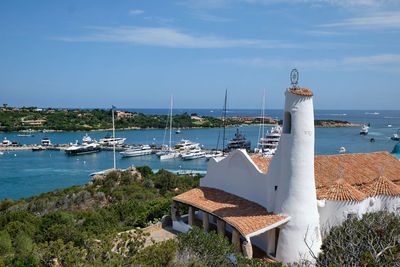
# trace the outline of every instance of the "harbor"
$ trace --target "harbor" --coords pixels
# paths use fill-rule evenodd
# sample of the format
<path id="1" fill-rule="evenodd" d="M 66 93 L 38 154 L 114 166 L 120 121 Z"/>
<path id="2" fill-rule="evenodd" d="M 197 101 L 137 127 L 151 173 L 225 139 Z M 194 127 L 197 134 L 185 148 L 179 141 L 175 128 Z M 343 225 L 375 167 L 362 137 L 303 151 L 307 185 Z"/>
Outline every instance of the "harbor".
<path id="1" fill-rule="evenodd" d="M 89 182 L 91 173 L 113 168 L 113 147 L 103 147 L 99 153 L 70 156 L 63 151 L 72 143 L 80 142 L 86 134 L 79 132 L 49 132 L 47 133 L 36 133 L 34 137 L 17 137 L 18 133 L 4 133 L 0 134 L 1 141 L 5 139 L 16 141 L 23 145 L 19 147 L 1 147 L 0 163 L 0 198 L 8 198 L 17 199 L 75 185 L 82 185 Z M 338 154 L 341 147 L 345 147 L 347 153 L 363 153 L 379 151 L 392 151 L 397 142 L 390 139 L 400 126 L 400 111 L 383 111 L 378 115 L 368 114 L 364 111 L 316 111 L 316 118 L 344 118 L 353 122 L 372 123 L 367 136 L 360 136 L 360 127 L 320 128 L 315 128 L 315 154 L 320 155 Z M 148 166 L 154 171 L 165 169 L 175 173 L 206 173 L 208 162 L 205 158 L 190 160 L 179 158 L 162 160 L 155 154 L 158 150 L 151 154 L 137 157 L 123 157 L 119 154 L 133 145 L 146 144 L 159 149 L 168 142 L 168 131 L 166 136 L 165 129 L 154 129 L 150 130 L 132 130 L 116 131 L 116 136 L 126 138 L 124 143 L 128 147 L 116 147 L 116 168 L 125 169 L 131 166 Z M 171 142 L 174 145 L 184 139 L 199 143 L 202 150 L 207 152 L 216 148 L 219 135 L 222 136 L 222 129 L 216 128 L 207 128 L 203 129 L 183 129 L 180 134 L 172 133 Z M 242 134 L 250 141 L 252 150 L 257 146 L 259 135 L 260 126 L 243 126 L 238 128 Z M 49 149 L 37 152 L 31 152 L 32 148 L 40 144 L 43 137 L 48 137 L 53 145 L 49 146 Z M 226 128 L 225 147 L 233 137 L 234 138 L 237 128 Z M 87 134 L 93 139 L 100 140 L 112 132 L 92 132 Z M 264 131 L 269 131 L 273 128 L 267 125 Z M 222 137 L 220 138 L 219 150 L 222 145 Z M 327 114 L 350 114 L 348 115 L 329 115 Z M 371 138 L 375 138 L 375 142 L 370 142 Z M 254 114 L 260 113 L 255 110 Z"/>

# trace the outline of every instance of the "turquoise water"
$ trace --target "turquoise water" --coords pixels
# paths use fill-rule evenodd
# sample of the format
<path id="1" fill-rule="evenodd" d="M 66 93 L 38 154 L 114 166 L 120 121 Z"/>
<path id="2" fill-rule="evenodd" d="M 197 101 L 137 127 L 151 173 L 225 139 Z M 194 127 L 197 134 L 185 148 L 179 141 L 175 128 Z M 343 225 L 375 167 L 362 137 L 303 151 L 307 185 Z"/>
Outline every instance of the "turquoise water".
<path id="1" fill-rule="evenodd" d="M 111 168 L 113 164 L 113 156 L 111 151 L 105 151 L 95 154 L 76 156 L 66 156 L 64 152 L 54 151 L 33 152 L 29 151 L 9 151 L 0 157 L 0 199 L 7 198 L 17 199 L 23 197 L 27 197 L 60 188 L 85 184 L 90 180 L 89 173 Z M 343 111 L 321 111 L 316 113 L 316 118 L 323 119 L 327 118 L 346 120 L 354 122 L 371 122 L 371 127 L 368 136 L 359 136 L 360 127 L 342 128 L 316 128 L 315 135 L 315 154 L 336 154 L 341 146 L 345 147 L 348 153 L 360 153 L 380 151 L 392 151 L 396 143 L 389 138 L 400 126 L 400 111 L 387 111 L 376 114 L 364 114 L 367 112 Z M 117 168 L 126 168 L 132 165 L 137 166 L 147 165 L 156 170 L 162 168 L 174 171 L 181 169 L 203 171 L 207 170 L 207 161 L 203 159 L 184 161 L 180 159 L 161 161 L 154 155 L 130 158 L 122 158 L 117 154 Z M 15 133 L 2 133 L 0 137 L 18 141 L 24 144 L 38 144 L 43 136 L 48 136 L 54 144 L 63 144 L 82 139 L 85 133 L 38 133 L 33 138 L 17 137 Z M 117 136 L 126 137 L 126 144 L 153 144 L 161 145 L 163 142 L 165 130 L 131 130 L 129 131 L 117 131 Z M 173 134 L 173 144 L 183 138 L 202 143 L 204 148 L 215 148 L 221 129 L 192 129 L 183 131 L 180 135 Z M 256 144 L 260 127 L 254 126 L 242 126 L 241 130 L 252 143 L 252 148 Z M 226 142 L 233 137 L 236 128 L 228 128 L 226 132 Z M 107 132 L 94 132 L 89 134 L 92 138 L 99 139 L 105 136 Z M 368 141 L 373 137 L 376 141 L 374 144 Z M 392 124 L 391 128 L 386 124 Z"/>

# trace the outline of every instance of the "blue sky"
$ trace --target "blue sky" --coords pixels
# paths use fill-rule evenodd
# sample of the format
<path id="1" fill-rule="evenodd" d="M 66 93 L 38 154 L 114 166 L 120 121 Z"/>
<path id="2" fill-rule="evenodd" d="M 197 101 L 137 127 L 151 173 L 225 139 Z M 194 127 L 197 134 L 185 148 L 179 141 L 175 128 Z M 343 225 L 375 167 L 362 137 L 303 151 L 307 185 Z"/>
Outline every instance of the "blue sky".
<path id="1" fill-rule="evenodd" d="M 315 94 L 314 101 L 316 109 L 399 109 L 400 90 L 400 0 L 237 0 L 115 1 L 107 0 L 80 1 L 39 0 L 35 1 L 3 0 L 0 4 L 0 101 L 15 106 L 66 107 L 108 107 L 112 105 L 122 108 L 145 108 L 168 107 L 170 93 L 174 95 L 175 106 L 182 108 L 222 108 L 225 87 L 228 89 L 228 108 L 260 108 L 264 87 L 267 95 L 266 108 L 282 108 L 284 102 L 283 91 L 290 85 L 289 76 L 291 68 L 298 68 L 300 75 L 299 84 L 312 90 Z"/>

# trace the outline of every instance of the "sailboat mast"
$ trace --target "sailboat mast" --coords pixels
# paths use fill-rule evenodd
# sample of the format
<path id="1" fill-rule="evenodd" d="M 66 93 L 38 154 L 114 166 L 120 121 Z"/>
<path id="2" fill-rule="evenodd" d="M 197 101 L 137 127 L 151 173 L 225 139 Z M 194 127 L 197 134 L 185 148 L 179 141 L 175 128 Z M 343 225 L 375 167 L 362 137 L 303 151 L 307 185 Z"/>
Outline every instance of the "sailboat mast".
<path id="1" fill-rule="evenodd" d="M 112 106 L 112 116 L 113 132 L 113 166 L 116 171 L 116 161 L 115 144 L 115 131 L 114 114 L 114 108 L 116 107 Z"/>
<path id="2" fill-rule="evenodd" d="M 226 111 L 227 95 L 227 90 L 226 88 L 225 95 L 224 105 L 223 114 L 223 141 L 222 150 L 224 156 L 225 146 L 225 136 L 226 120 Z"/>
<path id="3" fill-rule="evenodd" d="M 170 126 L 169 141 L 169 148 L 171 151 L 172 146 L 171 148 L 172 131 L 172 110 L 173 100 L 173 96 L 171 95 L 170 111 Z"/>
<path id="4" fill-rule="evenodd" d="M 264 87 L 263 103 L 262 112 L 262 138 L 264 138 L 265 122 L 265 103 L 266 91 Z"/>

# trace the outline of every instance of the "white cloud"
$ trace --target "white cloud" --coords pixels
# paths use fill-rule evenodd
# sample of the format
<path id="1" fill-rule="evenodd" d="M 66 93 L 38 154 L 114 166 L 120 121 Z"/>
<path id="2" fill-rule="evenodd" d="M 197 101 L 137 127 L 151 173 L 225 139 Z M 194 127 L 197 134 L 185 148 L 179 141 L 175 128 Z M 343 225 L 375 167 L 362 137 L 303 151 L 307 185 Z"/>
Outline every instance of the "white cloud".
<path id="1" fill-rule="evenodd" d="M 340 27 L 361 28 L 365 28 L 369 29 L 374 28 L 400 28 L 400 11 L 395 11 L 391 12 L 380 12 L 375 14 L 367 15 L 362 17 L 352 18 L 346 19 L 342 21 L 334 23 L 319 25 L 321 27 Z"/>
<path id="2" fill-rule="evenodd" d="M 314 70 L 336 71 L 359 70 L 370 70 L 393 71 L 397 72 L 400 71 L 400 54 L 381 54 L 377 55 L 354 57 L 345 57 L 341 59 L 324 59 L 302 60 L 276 59 L 257 58 L 226 58 L 217 61 L 220 62 L 242 66 L 264 67 L 285 68 L 295 66 L 301 69 Z"/>
<path id="3" fill-rule="evenodd" d="M 137 9 L 135 10 L 130 10 L 129 13 L 131 15 L 139 15 L 144 13 L 144 11 L 142 10 Z"/>
<path id="4" fill-rule="evenodd" d="M 202 36 L 185 33 L 173 28 L 163 27 L 87 27 L 88 30 L 92 30 L 86 35 L 73 37 L 58 37 L 53 39 L 64 41 L 77 42 L 121 42 L 145 45 L 179 48 L 229 48 L 234 47 L 257 48 L 288 48 L 299 47 L 301 46 L 274 40 L 252 39 L 233 39 L 210 35 Z"/>
<path id="5" fill-rule="evenodd" d="M 233 21 L 233 19 L 217 16 L 212 15 L 208 14 L 195 14 L 195 16 L 199 18 L 201 20 L 209 22 L 229 22 Z"/>
<path id="6" fill-rule="evenodd" d="M 184 5 L 193 8 L 224 8 L 236 3 L 261 4 L 265 4 L 265 5 L 285 3 L 294 4 L 292 3 L 298 4 L 300 3 L 309 4 L 313 6 L 323 6 L 330 5 L 328 6 L 351 7 L 381 7 L 398 4 L 398 0 L 187 0 L 178 2 L 178 4 Z"/>

